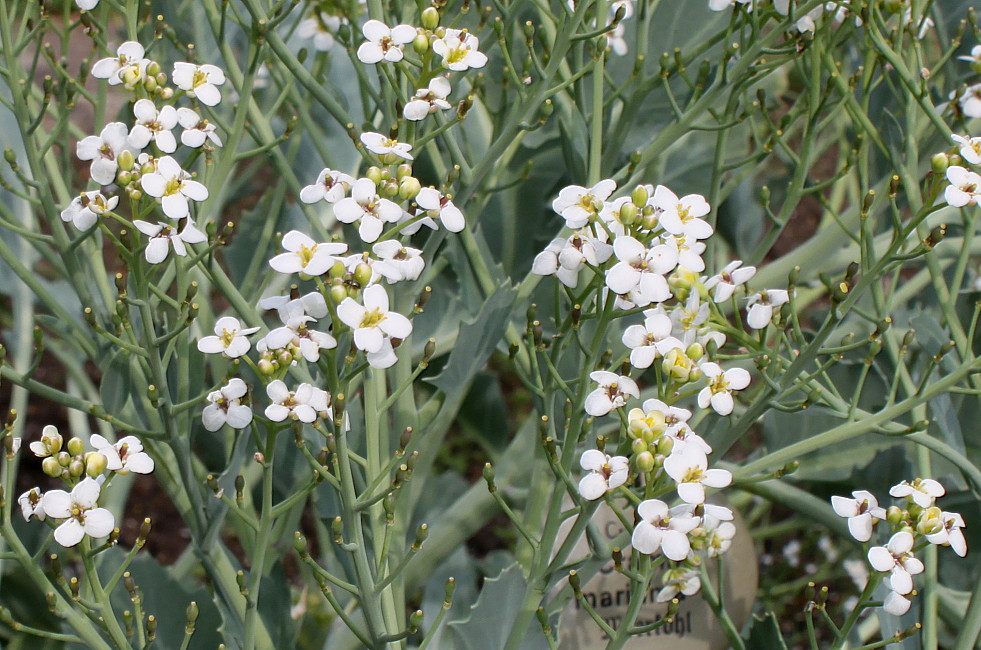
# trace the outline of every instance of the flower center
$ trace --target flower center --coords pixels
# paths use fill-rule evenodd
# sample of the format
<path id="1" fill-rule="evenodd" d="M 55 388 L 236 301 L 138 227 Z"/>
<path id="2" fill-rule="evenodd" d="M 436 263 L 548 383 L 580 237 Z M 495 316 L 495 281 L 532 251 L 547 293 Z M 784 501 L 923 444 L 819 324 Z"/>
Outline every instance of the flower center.
<path id="1" fill-rule="evenodd" d="M 729 384 L 725 379 L 724 375 L 721 374 L 714 378 L 713 378 L 709 384 L 709 388 L 714 395 L 714 393 L 725 392 L 727 389 Z"/>
<path id="2" fill-rule="evenodd" d="M 360 326 L 362 328 L 375 327 L 386 318 L 386 314 L 382 312 L 379 308 L 376 307 L 366 312 L 362 319 Z"/>
<path id="3" fill-rule="evenodd" d="M 182 179 L 178 176 L 174 176 L 167 180 L 164 190 L 164 195 L 170 195 L 174 194 L 179 193 L 182 186 Z"/>
<path id="4" fill-rule="evenodd" d="M 192 78 L 192 87 L 196 88 L 208 82 L 208 73 L 203 71 L 199 68 L 194 71 Z"/>
<path id="5" fill-rule="evenodd" d="M 305 245 L 301 244 L 300 249 L 296 253 L 300 259 L 303 266 L 308 265 L 314 255 L 317 246 L 316 242 L 313 246 L 309 247 Z"/>
<path id="6" fill-rule="evenodd" d="M 236 329 L 229 330 L 223 328 L 220 337 L 226 348 L 230 346 L 237 333 Z"/>

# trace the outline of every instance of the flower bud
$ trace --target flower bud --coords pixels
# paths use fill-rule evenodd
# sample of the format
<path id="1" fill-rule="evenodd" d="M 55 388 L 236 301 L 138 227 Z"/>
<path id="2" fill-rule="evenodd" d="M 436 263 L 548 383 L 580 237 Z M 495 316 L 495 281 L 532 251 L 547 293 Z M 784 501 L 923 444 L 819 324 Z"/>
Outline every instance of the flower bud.
<path id="1" fill-rule="evenodd" d="M 154 77 L 161 73 L 161 68 L 158 62 L 154 61 L 150 61 L 146 67 L 146 74 Z"/>
<path id="2" fill-rule="evenodd" d="M 687 357 L 691 359 L 696 361 L 702 357 L 704 353 L 704 348 L 701 344 L 697 343 L 693 343 L 687 347 L 685 353 Z"/>
<path id="3" fill-rule="evenodd" d="M 891 506 L 887 509 L 886 516 L 886 521 L 894 526 L 900 523 L 904 518 L 904 513 L 902 509 L 897 506 Z"/>
<path id="4" fill-rule="evenodd" d="M 394 180 L 389 180 L 384 182 L 383 182 L 379 188 L 379 193 L 390 198 L 394 198 L 399 192 L 399 186 Z"/>
<path id="5" fill-rule="evenodd" d="M 276 372 L 276 369 L 272 361 L 268 359 L 260 359 L 257 365 L 258 370 L 264 375 L 270 376 Z"/>
<path id="6" fill-rule="evenodd" d="M 635 463 L 639 471 L 644 472 L 649 472 L 655 468 L 656 464 L 654 455 L 648 451 L 644 451 L 635 456 Z"/>
<path id="7" fill-rule="evenodd" d="M 143 86 L 145 90 L 149 93 L 155 92 L 158 88 L 158 84 L 156 79 L 152 76 L 148 76 L 143 82 Z"/>
<path id="8" fill-rule="evenodd" d="M 372 269 L 366 262 L 362 262 L 357 265 L 353 274 L 355 281 L 363 286 L 368 284 L 370 282 L 372 275 Z"/>
<path id="9" fill-rule="evenodd" d="M 60 477 L 63 469 L 56 457 L 50 456 L 42 459 L 42 471 L 47 475 L 51 477 Z"/>
<path id="10" fill-rule="evenodd" d="M 379 167 L 375 166 L 371 166 L 365 171 L 365 176 L 374 182 L 376 186 L 382 182 L 383 178 L 382 171 Z"/>
<path id="11" fill-rule="evenodd" d="M 159 93 L 160 97 L 164 100 L 168 100 L 172 98 L 174 93 L 173 89 L 169 87 L 166 87 L 161 89 Z"/>
<path id="12" fill-rule="evenodd" d="M 648 451 L 648 444 L 644 440 L 640 438 L 635 438 L 631 444 L 632 453 L 637 454 L 643 453 Z"/>
<path id="13" fill-rule="evenodd" d="M 119 168 L 127 171 L 133 169 L 135 162 L 135 158 L 133 153 L 128 150 L 124 150 L 118 154 L 117 161 Z"/>
<path id="14" fill-rule="evenodd" d="M 412 47 L 418 55 L 424 55 L 428 50 L 430 45 L 428 36 L 419 32 L 412 42 Z"/>
<path id="15" fill-rule="evenodd" d="M 635 206 L 640 207 L 646 206 L 647 203 L 650 197 L 647 188 L 642 185 L 638 185 L 631 193 L 631 201 Z"/>
<path id="16" fill-rule="evenodd" d="M 398 194 L 401 199 L 406 200 L 411 200 L 415 198 L 421 189 L 421 182 L 416 178 L 411 176 L 407 176 L 400 181 Z"/>
<path id="17" fill-rule="evenodd" d="M 92 478 L 95 478 L 100 475 L 106 468 L 108 460 L 106 456 L 98 452 L 92 451 L 85 454 L 84 459 L 85 471 L 88 476 Z"/>
<path id="18" fill-rule="evenodd" d="M 74 438 L 69 439 L 67 443 L 66 448 L 69 454 L 73 456 L 76 456 L 82 453 L 84 449 L 84 445 L 81 439 L 76 437 L 72 437 Z"/>
<path id="19" fill-rule="evenodd" d="M 638 214 L 637 206 L 630 202 L 624 202 L 621 206 L 618 215 L 618 220 L 624 225 L 629 226 L 636 222 Z"/>
<path id="20" fill-rule="evenodd" d="M 421 25 L 428 30 L 434 30 L 439 24 L 440 16 L 438 10 L 434 7 L 430 6 L 423 10 L 421 14 Z"/>
<path id="21" fill-rule="evenodd" d="M 342 284 L 336 284 L 331 286 L 329 294 L 331 298 L 334 302 L 338 304 L 348 297 L 348 292 L 346 287 Z"/>
<path id="22" fill-rule="evenodd" d="M 396 180 L 400 181 L 405 178 L 411 176 L 412 172 L 412 166 L 407 163 L 403 163 L 397 166 L 396 173 Z"/>
<path id="23" fill-rule="evenodd" d="M 78 478 L 82 476 L 85 472 L 85 465 L 80 459 L 76 458 L 70 462 L 68 468 L 68 472 L 70 476 L 74 478 Z"/>
<path id="24" fill-rule="evenodd" d="M 657 442 L 656 448 L 659 456 L 668 456 L 673 449 L 675 439 L 670 436 L 662 436 Z"/>

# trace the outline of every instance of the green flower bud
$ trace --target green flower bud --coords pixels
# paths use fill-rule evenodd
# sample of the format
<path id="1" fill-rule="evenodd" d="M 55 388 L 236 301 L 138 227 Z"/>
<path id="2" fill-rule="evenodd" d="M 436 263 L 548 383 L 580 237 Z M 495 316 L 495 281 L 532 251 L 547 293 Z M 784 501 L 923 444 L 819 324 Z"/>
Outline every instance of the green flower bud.
<path id="1" fill-rule="evenodd" d="M 402 179 L 399 185 L 398 196 L 404 200 L 411 200 L 415 198 L 421 189 L 421 183 L 417 178 L 409 176 Z"/>
<path id="2" fill-rule="evenodd" d="M 161 68 L 158 62 L 154 61 L 150 61 L 147 65 L 146 70 L 146 74 L 150 76 L 155 76 L 161 73 Z"/>
<path id="3" fill-rule="evenodd" d="M 886 521 L 894 526 L 904 520 L 905 514 L 903 510 L 897 506 L 891 506 L 887 509 L 886 516 Z"/>
<path id="4" fill-rule="evenodd" d="M 648 451 L 645 451 L 635 456 L 635 463 L 639 471 L 646 473 L 654 469 L 656 465 L 655 456 Z"/>
<path id="5" fill-rule="evenodd" d="M 67 468 L 70 463 L 72 459 L 71 455 L 65 451 L 57 453 L 57 456 L 54 456 L 59 464 L 63 468 Z"/>
<path id="6" fill-rule="evenodd" d="M 631 444 L 631 449 L 634 454 L 638 454 L 643 453 L 648 451 L 648 445 L 644 440 L 640 438 L 635 438 Z"/>
<path id="7" fill-rule="evenodd" d="M 423 10 L 421 14 L 421 23 L 423 27 L 428 30 L 434 30 L 439 24 L 440 16 L 438 10 L 434 7 L 430 6 Z"/>
<path id="8" fill-rule="evenodd" d="M 412 42 L 412 46 L 416 53 L 422 55 L 426 53 L 430 46 L 428 36 L 421 33 L 416 36 Z"/>
<path id="9" fill-rule="evenodd" d="M 68 467 L 68 471 L 69 475 L 75 478 L 81 477 L 85 471 L 85 465 L 80 459 L 76 458 L 71 461 Z"/>
<path id="10" fill-rule="evenodd" d="M 380 193 L 385 196 L 392 198 L 396 196 L 399 192 L 399 185 L 394 181 L 390 180 L 382 183 L 379 189 Z"/>
<path id="11" fill-rule="evenodd" d="M 159 92 L 160 97 L 164 100 L 168 100 L 172 98 L 174 93 L 173 89 L 169 87 L 165 87 L 167 88 L 162 88 Z"/>
<path id="12" fill-rule="evenodd" d="M 118 154 L 117 161 L 120 169 L 128 171 L 133 169 L 135 162 L 135 158 L 133 153 L 127 149 Z"/>
<path id="13" fill-rule="evenodd" d="M 336 284 L 331 286 L 329 294 L 331 298 L 335 303 L 339 303 L 349 296 L 348 295 L 346 287 L 342 284 Z"/>
<path id="14" fill-rule="evenodd" d="M 147 92 L 152 93 L 156 91 L 159 85 L 154 77 L 150 76 L 143 81 L 144 88 Z"/>
<path id="15" fill-rule="evenodd" d="M 649 192 L 643 185 L 639 185 L 631 192 L 631 202 L 638 207 L 645 207 L 649 199 Z"/>
<path id="16" fill-rule="evenodd" d="M 42 471 L 47 475 L 51 477 L 60 477 L 63 469 L 56 457 L 50 456 L 42 459 Z"/>
<path id="17" fill-rule="evenodd" d="M 687 347 L 685 353 L 689 358 L 696 361 L 703 356 L 705 351 L 703 346 L 698 343 L 693 343 Z"/>
<path id="18" fill-rule="evenodd" d="M 376 166 L 372 166 L 367 169 L 365 173 L 365 177 L 369 178 L 377 185 L 381 183 L 383 178 L 382 170 Z"/>
<path id="19" fill-rule="evenodd" d="M 67 441 L 66 448 L 69 454 L 73 456 L 76 456 L 82 453 L 84 449 L 84 445 L 81 439 L 76 437 L 73 437 Z"/>
<path id="20" fill-rule="evenodd" d="M 410 177 L 412 173 L 412 166 L 407 163 L 403 163 L 398 166 L 396 170 L 396 179 L 401 181 L 403 178 Z"/>
<path id="21" fill-rule="evenodd" d="M 950 157 L 945 153 L 936 153 L 931 158 L 931 169 L 937 174 L 944 174 L 950 163 Z"/>
<path id="22" fill-rule="evenodd" d="M 141 199 L 143 195 L 142 191 L 135 188 L 133 188 L 128 191 L 128 197 L 132 200 L 137 201 Z"/>
<path id="23" fill-rule="evenodd" d="M 658 441 L 656 447 L 658 455 L 662 456 L 666 456 L 670 454 L 674 445 L 674 438 L 667 436 L 663 436 Z"/>
<path id="24" fill-rule="evenodd" d="M 269 376 L 275 373 L 276 369 L 272 361 L 268 359 L 260 359 L 257 365 L 258 370 L 264 375 Z"/>
<path id="25" fill-rule="evenodd" d="M 637 206 L 630 202 L 626 202 L 621 205 L 618 215 L 618 220 L 624 225 L 629 226 L 636 222 L 638 213 Z"/>
<path id="26" fill-rule="evenodd" d="M 86 453 L 84 457 L 85 472 L 90 477 L 95 478 L 100 475 L 106 468 L 108 460 L 102 453 L 92 451 Z"/>
<path id="27" fill-rule="evenodd" d="M 372 269 L 366 262 L 362 262 L 357 265 L 353 274 L 355 281 L 363 286 L 368 284 L 370 282 L 372 275 Z"/>

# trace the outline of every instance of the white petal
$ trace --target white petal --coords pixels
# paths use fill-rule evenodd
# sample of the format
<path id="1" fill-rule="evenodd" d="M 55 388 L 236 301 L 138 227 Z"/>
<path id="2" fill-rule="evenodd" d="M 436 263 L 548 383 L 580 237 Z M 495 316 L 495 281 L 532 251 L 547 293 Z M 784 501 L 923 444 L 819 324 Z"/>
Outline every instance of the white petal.
<path id="1" fill-rule="evenodd" d="M 81 541 L 84 536 L 84 530 L 81 524 L 73 518 L 69 518 L 55 529 L 54 536 L 55 540 L 64 547 L 71 547 L 76 545 Z"/>
<path id="2" fill-rule="evenodd" d="M 84 533 L 94 538 L 100 538 L 109 535 L 113 530 L 115 526 L 114 516 L 108 509 L 102 508 L 96 508 L 86 512 L 84 519 Z"/>
<path id="3" fill-rule="evenodd" d="M 579 484 L 579 491 L 582 497 L 588 500 L 595 500 L 600 498 L 607 492 L 608 486 L 606 479 L 601 474 L 594 472 L 590 472 L 582 478 Z"/>

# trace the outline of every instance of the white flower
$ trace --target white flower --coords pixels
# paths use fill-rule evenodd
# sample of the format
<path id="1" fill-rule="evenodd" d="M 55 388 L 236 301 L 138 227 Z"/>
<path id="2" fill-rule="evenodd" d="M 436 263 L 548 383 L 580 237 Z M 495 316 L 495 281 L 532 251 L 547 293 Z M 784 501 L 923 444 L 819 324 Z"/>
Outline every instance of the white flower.
<path id="1" fill-rule="evenodd" d="M 203 409 L 202 420 L 205 428 L 209 431 L 216 431 L 222 428 L 226 423 L 234 429 L 242 429 L 249 425 L 253 418 L 253 413 L 250 407 L 241 403 L 241 398 L 246 395 L 248 388 L 243 380 L 237 377 L 229 380 L 227 384 L 218 390 L 210 392 L 207 398 L 209 404 Z"/>
<path id="2" fill-rule="evenodd" d="M 981 193 L 981 175 L 970 171 L 960 166 L 949 166 L 945 175 L 951 184 L 945 189 L 945 200 L 951 207 L 962 207 L 976 204 Z"/>
<path id="3" fill-rule="evenodd" d="M 237 358 L 247 353 L 252 346 L 246 337 L 258 331 L 260 327 L 243 328 L 236 317 L 226 316 L 217 320 L 214 327 L 215 335 L 201 338 L 197 344 L 198 351 L 208 354 L 222 353 L 229 358 Z"/>
<path id="4" fill-rule="evenodd" d="M 181 219 L 190 215 L 188 199 L 200 202 L 206 200 L 209 195 L 208 189 L 201 183 L 193 180 L 190 173 L 182 169 L 175 159 L 170 156 L 164 156 L 157 160 L 156 170 L 141 177 L 141 186 L 146 193 L 156 198 L 160 198 L 164 214 L 173 219 Z"/>
<path id="5" fill-rule="evenodd" d="M 852 492 L 853 499 L 839 496 L 831 496 L 831 502 L 834 510 L 839 516 L 848 518 L 848 527 L 851 534 L 857 541 L 864 542 L 868 541 L 871 537 L 873 526 L 877 520 L 885 520 L 886 512 L 884 508 L 878 506 L 878 502 L 874 495 L 867 491 L 860 490 Z"/>
<path id="6" fill-rule="evenodd" d="M 669 316 L 672 323 L 672 332 L 681 342 L 685 348 L 695 342 L 699 326 L 705 322 L 709 315 L 709 307 L 707 303 L 701 303 L 698 292 L 692 291 L 684 305 L 678 305 L 670 312 Z"/>
<path id="7" fill-rule="evenodd" d="M 91 160 L 90 175 L 92 179 L 101 185 L 107 185 L 114 182 L 118 168 L 117 156 L 124 150 L 130 150 L 127 126 L 121 122 L 111 122 L 104 127 L 99 136 L 87 136 L 76 144 L 76 155 L 81 160 Z"/>
<path id="8" fill-rule="evenodd" d="M 336 256 L 347 251 L 347 245 L 339 242 L 323 243 L 317 243 L 304 233 L 294 230 L 284 235 L 282 245 L 285 252 L 275 256 L 269 262 L 270 266 L 276 271 L 289 274 L 296 273 L 312 277 L 324 274 L 337 260 Z"/>
<path id="9" fill-rule="evenodd" d="M 98 4 L 99 0 L 75 0 L 75 4 L 77 5 L 80 10 L 84 10 L 86 11 L 94 9 Z"/>
<path id="10" fill-rule="evenodd" d="M 967 552 L 967 546 L 965 538 L 961 528 L 965 527 L 965 523 L 961 515 L 957 513 L 942 511 L 939 516 L 939 522 L 940 528 L 935 532 L 926 534 L 926 538 L 930 543 L 940 545 L 949 545 L 959 557 L 965 557 Z"/>
<path id="11" fill-rule="evenodd" d="M 133 224 L 141 232 L 150 237 L 145 252 L 145 258 L 149 263 L 156 264 L 166 260 L 171 245 L 178 256 L 187 256 L 186 243 L 201 243 L 207 241 L 206 235 L 197 228 L 191 220 L 187 220 L 183 230 L 178 233 L 176 229 L 169 225 L 159 222 L 155 225 L 141 220 L 134 220 Z"/>
<path id="12" fill-rule="evenodd" d="M 353 223 L 360 220 L 359 235 L 363 241 L 370 243 L 375 241 L 382 234 L 385 223 L 397 223 L 403 213 L 402 208 L 393 202 L 378 196 L 375 183 L 369 178 L 360 178 L 353 184 L 351 196 L 342 199 L 335 204 L 333 209 L 336 220 L 346 223 Z"/>
<path id="13" fill-rule="evenodd" d="M 294 392 L 288 390 L 284 382 L 277 379 L 267 385 L 267 395 L 274 402 L 265 409 L 265 416 L 271 420 L 279 422 L 289 418 L 306 423 L 313 423 L 317 418 L 319 413 L 325 413 L 329 411 L 329 396 L 326 392 L 307 383 L 301 383 Z"/>
<path id="14" fill-rule="evenodd" d="M 409 152 L 413 146 L 407 143 L 402 143 L 378 133 L 372 132 L 365 132 L 361 134 L 360 139 L 368 150 L 380 156 L 390 155 L 398 157 L 412 162 L 413 157 Z"/>
<path id="15" fill-rule="evenodd" d="M 45 513 L 41 503 L 43 496 L 39 488 L 34 487 L 20 495 L 18 498 L 18 502 L 22 510 L 22 515 L 27 522 L 33 516 L 37 517 L 40 521 L 45 519 Z"/>
<path id="16" fill-rule="evenodd" d="M 705 494 L 704 487 L 722 488 L 728 486 L 732 480 L 731 472 L 721 469 L 708 469 L 708 462 L 705 453 L 695 445 L 686 445 L 678 451 L 673 451 L 664 461 L 664 470 L 677 484 L 678 495 L 684 502 L 692 504 L 700 504 L 705 502 Z"/>
<path id="17" fill-rule="evenodd" d="M 736 533 L 736 526 L 730 522 L 727 521 L 719 523 L 708 531 L 708 535 L 705 542 L 709 557 L 717 557 L 726 553 L 730 547 L 733 539 Z"/>
<path id="18" fill-rule="evenodd" d="M 214 65 L 208 64 L 200 65 L 184 62 L 176 62 L 174 66 L 172 77 L 173 83 L 182 90 L 186 91 L 189 96 L 195 97 L 204 104 L 208 106 L 215 106 L 221 101 L 221 94 L 217 86 L 225 83 L 225 76 L 222 70 Z"/>
<path id="19" fill-rule="evenodd" d="M 883 610 L 886 612 L 895 616 L 901 616 L 907 612 L 911 605 L 911 601 L 899 592 L 890 590 L 883 602 Z"/>
<path id="20" fill-rule="evenodd" d="M 372 251 L 380 260 L 371 266 L 391 283 L 402 281 L 412 281 L 417 279 L 426 266 L 420 249 L 404 246 L 397 240 L 387 240 L 382 242 L 375 243 L 372 247 Z"/>
<path id="21" fill-rule="evenodd" d="M 336 339 L 328 333 L 306 328 L 306 323 L 315 320 L 309 316 L 294 316 L 287 321 L 284 326 L 271 330 L 264 339 L 265 344 L 268 349 L 281 349 L 291 345 L 297 346 L 302 356 L 309 362 L 314 363 L 319 359 L 321 349 L 334 349 L 337 345 Z"/>
<path id="22" fill-rule="evenodd" d="M 326 168 L 321 171 L 317 181 L 313 184 L 305 186 L 300 192 L 299 197 L 302 202 L 310 204 L 323 200 L 333 204 L 338 202 L 345 197 L 347 190 L 355 183 L 355 179 L 349 175 L 342 172 Z"/>
<path id="23" fill-rule="evenodd" d="M 376 354 L 383 351 L 386 336 L 401 339 L 407 338 L 412 330 L 411 322 L 404 315 L 389 310 L 389 297 L 383 285 L 373 285 L 363 290 L 364 306 L 348 296 L 337 306 L 337 315 L 340 320 L 354 331 L 354 342 L 357 348 L 369 354 Z"/>
<path id="24" fill-rule="evenodd" d="M 981 84 L 976 84 L 967 87 L 960 93 L 958 101 L 959 101 L 960 109 L 966 117 L 973 118 L 981 117 Z M 950 96 L 951 100 L 958 96 L 956 90 L 951 92 Z"/>
<path id="25" fill-rule="evenodd" d="M 276 309 L 280 320 L 285 324 L 295 317 L 310 316 L 314 319 L 324 318 L 329 313 L 324 296 L 317 291 L 313 291 L 301 297 L 294 298 L 292 295 L 272 296 L 261 298 L 256 307 L 263 310 Z"/>
<path id="26" fill-rule="evenodd" d="M 83 192 L 72 201 L 60 214 L 62 220 L 66 222 L 71 221 L 77 229 L 84 231 L 89 229 L 98 221 L 98 217 L 114 209 L 118 203 L 119 198 L 115 196 L 107 198 L 98 191 Z"/>
<path id="27" fill-rule="evenodd" d="M 937 480 L 916 478 L 911 482 L 905 481 L 890 488 L 889 493 L 892 496 L 897 498 L 908 497 L 915 503 L 922 508 L 927 508 L 933 505 L 935 498 L 945 495 L 945 489 Z"/>
<path id="28" fill-rule="evenodd" d="M 596 449 L 584 451 L 580 461 L 580 466 L 589 472 L 579 481 L 579 491 L 582 497 L 588 500 L 596 500 L 609 491 L 614 489 L 625 483 L 629 472 L 629 460 L 623 456 L 610 456 Z"/>
<path id="29" fill-rule="evenodd" d="M 656 499 L 642 501 L 637 507 L 637 514 L 640 519 L 632 533 L 631 544 L 639 552 L 652 555 L 660 549 L 665 556 L 674 561 L 684 560 L 690 552 L 690 542 L 687 534 L 699 525 L 699 520 L 687 513 L 670 511 L 665 503 Z"/>
<path id="30" fill-rule="evenodd" d="M 115 526 L 114 518 L 111 512 L 104 508 L 96 507 L 101 490 L 99 483 L 95 480 L 87 477 L 74 486 L 70 494 L 62 490 L 52 490 L 43 494 L 41 505 L 47 517 L 66 520 L 55 529 L 54 536 L 55 540 L 64 547 L 70 547 L 79 543 L 85 535 L 95 538 L 103 537 L 111 533 Z"/>
<path id="31" fill-rule="evenodd" d="M 973 46 L 969 55 L 965 55 L 957 56 L 958 60 L 962 60 L 974 64 L 981 64 L 981 44 Z"/>
<path id="32" fill-rule="evenodd" d="M 664 274 L 670 271 L 677 265 L 678 259 L 676 252 L 669 246 L 655 243 L 649 248 L 631 236 L 616 237 L 613 243 L 614 252 L 619 261 L 606 273 L 606 285 L 616 294 L 626 294 L 636 289 L 636 295 L 631 295 L 631 300 L 639 306 L 668 300 L 672 295 Z"/>
<path id="33" fill-rule="evenodd" d="M 981 164 L 981 137 L 964 137 L 954 134 L 950 138 L 960 145 L 959 153 L 964 160 L 971 164 L 976 165 Z"/>
<path id="34" fill-rule="evenodd" d="M 449 69 L 455 71 L 464 71 L 471 68 L 483 68 L 487 62 L 487 56 L 478 51 L 479 41 L 477 37 L 465 30 L 453 29 L 446 29 L 444 36 L 433 41 L 432 46 L 433 51 L 443 58 L 444 65 Z"/>
<path id="35" fill-rule="evenodd" d="M 177 109 L 169 105 L 163 107 L 158 111 L 153 102 L 148 99 L 140 99 L 134 105 L 133 110 L 136 122 L 129 134 L 129 144 L 138 149 L 143 149 L 153 140 L 159 149 L 167 154 L 175 151 L 177 146 L 172 130 L 178 123 Z"/>
<path id="36" fill-rule="evenodd" d="M 701 408 L 705 408 L 711 405 L 714 410 L 721 415 L 729 415 L 732 411 L 734 406 L 731 391 L 744 389 L 750 384 L 750 373 L 743 368 L 733 368 L 723 371 L 718 364 L 711 362 L 700 363 L 700 369 L 707 379 L 708 385 L 698 393 L 698 403 Z"/>
<path id="37" fill-rule="evenodd" d="M 703 196 L 695 194 L 687 195 L 679 199 L 671 190 L 664 186 L 658 185 L 650 202 L 659 213 L 658 222 L 668 233 L 675 235 L 683 235 L 694 240 L 705 239 L 712 235 L 713 229 L 709 223 L 700 218 L 710 213 L 710 206 Z"/>
<path id="38" fill-rule="evenodd" d="M 62 449 L 63 443 L 63 438 L 54 425 L 46 425 L 42 430 L 42 436 L 40 440 L 29 443 L 30 450 L 39 458 L 45 458 L 56 454 Z"/>
<path id="39" fill-rule="evenodd" d="M 427 88 L 417 90 L 413 98 L 404 107 L 403 114 L 406 119 L 414 121 L 421 120 L 438 109 L 447 110 L 453 106 L 446 100 L 451 91 L 451 84 L 445 77 L 437 76 L 430 80 Z"/>
<path id="40" fill-rule="evenodd" d="M 571 228 L 580 228 L 586 225 L 591 217 L 598 214 L 607 198 L 616 188 L 616 182 L 610 179 L 605 179 L 590 188 L 574 185 L 568 186 L 562 189 L 552 203 L 552 209 L 566 220 L 566 225 Z"/>
<path id="41" fill-rule="evenodd" d="M 747 324 L 754 329 L 762 329 L 767 327 L 772 320 L 774 308 L 789 302 L 789 294 L 787 290 L 762 290 L 749 295 L 747 301 Z"/>
<path id="42" fill-rule="evenodd" d="M 373 19 L 367 21 L 363 27 L 362 32 L 368 41 L 360 45 L 357 54 L 358 59 L 364 63 L 373 64 L 383 61 L 396 62 L 403 60 L 403 51 L 404 45 L 413 41 L 417 33 L 416 28 L 410 25 L 401 24 L 391 28 L 379 21 Z"/>
<path id="43" fill-rule="evenodd" d="M 561 238 L 556 238 L 551 241 L 542 252 L 538 253 L 533 261 L 531 272 L 541 276 L 555 275 L 565 285 L 571 288 L 576 288 L 579 276 L 579 269 L 568 269 L 559 263 L 560 255 L 568 244 L 568 240 Z"/>
<path id="44" fill-rule="evenodd" d="M 662 312 L 650 309 L 644 312 L 645 319 L 643 325 L 635 324 L 626 328 L 622 337 L 623 344 L 631 349 L 630 362 L 633 367 L 641 369 L 649 368 L 658 355 L 655 344 L 669 336 L 672 329 L 672 323 L 670 318 Z"/>
<path id="45" fill-rule="evenodd" d="M 620 375 L 607 371 L 595 371 L 589 374 L 591 379 L 600 385 L 585 398 L 584 408 L 587 413 L 596 417 L 605 415 L 612 411 L 625 405 L 627 397 L 631 396 L 639 399 L 639 388 L 634 380 L 626 376 Z"/>
<path id="46" fill-rule="evenodd" d="M 207 120 L 202 118 L 193 110 L 185 107 L 177 108 L 177 119 L 183 130 L 181 136 L 181 142 L 186 146 L 194 148 L 201 147 L 206 141 L 210 141 L 214 146 L 220 147 L 224 145 L 216 132 L 216 126 Z"/>
<path id="47" fill-rule="evenodd" d="M 607 45 L 617 56 L 625 56 L 629 50 L 627 42 L 624 37 L 626 33 L 626 25 L 621 21 L 610 31 L 606 33 Z"/>
<path id="48" fill-rule="evenodd" d="M 325 12 L 314 12 L 311 16 L 301 21 L 297 26 L 297 34 L 301 39 L 313 38 L 313 48 L 318 51 L 326 51 L 332 48 L 335 43 L 334 33 L 342 23 L 342 18 Z"/>
<path id="49" fill-rule="evenodd" d="M 913 588 L 912 576 L 921 573 L 924 569 L 923 563 L 912 555 L 912 550 L 914 543 L 914 537 L 910 532 L 900 531 L 893 535 L 886 546 L 879 546 L 871 548 L 868 553 L 869 562 L 875 570 L 882 572 L 889 572 L 889 587 L 901 595 L 909 594 Z"/>
<path id="50" fill-rule="evenodd" d="M 132 472 L 140 474 L 150 474 L 154 468 L 154 460 L 143 451 L 142 443 L 134 436 L 125 436 L 114 444 L 99 434 L 92 434 L 90 438 L 90 444 L 107 459 L 106 469 L 122 474 Z"/>
<path id="51" fill-rule="evenodd" d="M 674 567 L 665 571 L 662 581 L 663 585 L 661 590 L 659 590 L 655 598 L 655 602 L 661 603 L 670 601 L 676 597 L 679 593 L 689 596 L 699 593 L 701 584 L 698 570 L 682 567 Z"/>
<path id="52" fill-rule="evenodd" d="M 705 270 L 705 265 L 701 255 L 705 250 L 706 246 L 704 242 L 693 240 L 683 235 L 668 235 L 663 238 L 665 244 L 677 252 L 677 263 L 680 268 L 687 271 L 695 273 L 700 273 Z"/>
<path id="53" fill-rule="evenodd" d="M 719 303 L 728 300 L 733 294 L 738 286 L 744 284 L 756 274 L 756 268 L 752 266 L 746 267 L 741 267 L 742 261 L 736 260 L 726 265 L 721 272 L 705 281 L 704 285 L 706 290 L 716 289 L 712 301 Z"/>
<path id="54" fill-rule="evenodd" d="M 117 56 L 105 58 L 98 61 L 92 66 L 91 73 L 95 78 L 108 79 L 109 85 L 116 85 L 125 82 L 127 88 L 132 89 L 143 77 L 149 60 L 145 58 L 145 50 L 140 43 L 133 41 L 128 41 L 121 44 L 117 50 Z"/>
<path id="55" fill-rule="evenodd" d="M 421 210 L 426 212 L 430 218 L 438 218 L 445 228 L 451 232 L 459 232 L 463 230 L 466 224 L 465 216 L 453 203 L 449 196 L 444 195 L 434 188 L 428 187 L 421 189 L 414 200 Z"/>

